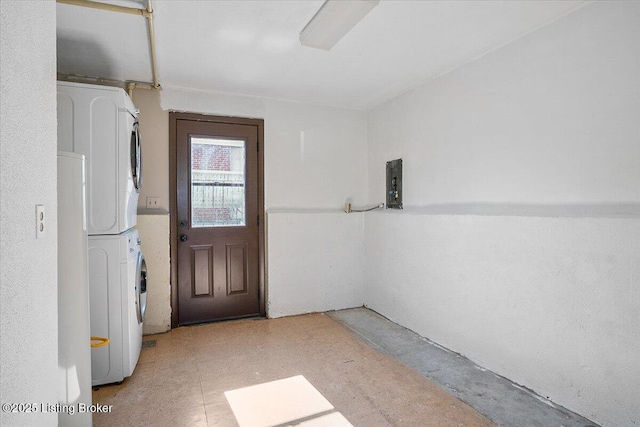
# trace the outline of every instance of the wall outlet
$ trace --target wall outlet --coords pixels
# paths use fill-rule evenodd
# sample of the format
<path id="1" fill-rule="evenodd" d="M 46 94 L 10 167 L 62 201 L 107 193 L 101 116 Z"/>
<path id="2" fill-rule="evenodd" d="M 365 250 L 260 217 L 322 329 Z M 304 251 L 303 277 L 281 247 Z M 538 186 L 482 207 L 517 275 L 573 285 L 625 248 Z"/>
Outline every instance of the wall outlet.
<path id="1" fill-rule="evenodd" d="M 42 237 L 45 233 L 45 213 L 44 206 L 42 205 L 36 205 L 36 238 L 38 238 Z"/>
<path id="2" fill-rule="evenodd" d="M 160 197 L 159 197 L 149 196 L 151 197 L 146 197 L 146 208 L 149 209 L 159 209 L 160 207 Z"/>

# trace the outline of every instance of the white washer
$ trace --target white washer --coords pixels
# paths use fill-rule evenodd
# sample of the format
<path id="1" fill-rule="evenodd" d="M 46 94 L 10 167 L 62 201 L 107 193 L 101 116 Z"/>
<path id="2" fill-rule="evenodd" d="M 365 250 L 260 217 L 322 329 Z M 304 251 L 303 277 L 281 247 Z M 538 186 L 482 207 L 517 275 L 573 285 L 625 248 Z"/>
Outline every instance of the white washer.
<path id="1" fill-rule="evenodd" d="M 141 156 L 137 117 L 138 113 L 132 101 L 125 91 L 120 88 L 58 81 L 57 85 L 58 137 L 58 150 L 84 154 L 86 161 L 88 234 L 119 234 L 135 226 L 138 199 L 141 182 Z"/>
<path id="2" fill-rule="evenodd" d="M 120 382 L 125 378 L 131 376 L 137 363 L 141 349 L 144 312 L 146 308 L 146 266 L 141 252 L 138 232 L 135 228 L 118 235 L 96 235 L 88 237 L 88 252 L 91 336 L 108 337 L 110 342 L 107 346 L 91 349 L 92 386 Z"/>

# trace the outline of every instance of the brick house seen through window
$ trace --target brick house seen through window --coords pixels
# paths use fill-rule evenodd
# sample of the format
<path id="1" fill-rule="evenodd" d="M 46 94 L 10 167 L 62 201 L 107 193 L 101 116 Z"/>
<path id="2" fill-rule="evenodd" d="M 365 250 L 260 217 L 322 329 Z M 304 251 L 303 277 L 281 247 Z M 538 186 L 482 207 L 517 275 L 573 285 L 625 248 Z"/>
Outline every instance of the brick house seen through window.
<path id="1" fill-rule="evenodd" d="M 191 137 L 191 201 L 192 205 L 191 219 L 192 227 L 242 226 L 246 224 L 245 215 L 245 143 L 241 140 L 228 140 L 200 137 Z"/>

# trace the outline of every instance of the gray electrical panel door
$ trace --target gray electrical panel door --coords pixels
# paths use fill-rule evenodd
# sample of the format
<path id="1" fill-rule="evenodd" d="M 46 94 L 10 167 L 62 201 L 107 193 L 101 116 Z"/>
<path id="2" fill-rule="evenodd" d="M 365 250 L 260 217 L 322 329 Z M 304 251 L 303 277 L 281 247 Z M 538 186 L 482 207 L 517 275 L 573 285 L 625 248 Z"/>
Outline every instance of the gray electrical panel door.
<path id="1" fill-rule="evenodd" d="M 403 209 L 402 200 L 402 159 L 396 159 L 386 163 L 386 208 L 391 209 Z"/>

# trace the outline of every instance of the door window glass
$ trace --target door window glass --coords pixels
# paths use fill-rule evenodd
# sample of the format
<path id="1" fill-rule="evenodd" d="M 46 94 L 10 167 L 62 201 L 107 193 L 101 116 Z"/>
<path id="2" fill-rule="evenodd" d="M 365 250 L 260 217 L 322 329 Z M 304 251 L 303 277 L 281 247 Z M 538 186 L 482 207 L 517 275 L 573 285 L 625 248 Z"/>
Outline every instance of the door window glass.
<path id="1" fill-rule="evenodd" d="M 242 226 L 246 225 L 245 208 L 245 141 L 241 140 L 231 140 L 203 137 L 190 137 L 191 165 L 191 227 L 213 227 Z"/>

